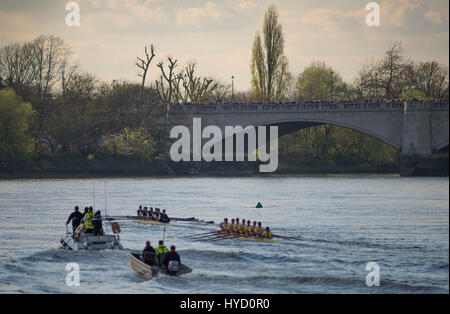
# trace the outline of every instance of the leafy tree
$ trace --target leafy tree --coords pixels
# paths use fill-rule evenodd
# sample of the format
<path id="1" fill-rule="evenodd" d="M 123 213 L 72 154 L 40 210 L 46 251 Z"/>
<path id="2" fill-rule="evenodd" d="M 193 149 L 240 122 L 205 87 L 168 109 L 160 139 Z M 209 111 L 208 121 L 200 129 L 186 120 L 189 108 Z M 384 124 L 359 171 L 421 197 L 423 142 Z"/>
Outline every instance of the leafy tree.
<path id="1" fill-rule="evenodd" d="M 298 101 L 321 101 L 330 100 L 332 95 L 334 100 L 344 100 L 349 98 L 347 85 L 339 74 L 334 71 L 323 62 L 314 62 L 308 67 L 298 76 L 296 85 L 297 97 Z"/>
<path id="2" fill-rule="evenodd" d="M 284 53 L 284 36 L 281 25 L 278 22 L 279 15 L 277 7 L 273 5 L 268 8 L 265 14 L 263 26 L 263 40 L 258 31 L 255 37 L 252 51 L 251 66 L 252 79 L 251 81 L 254 101 L 270 102 L 282 99 L 286 97 L 288 93 L 288 87 L 292 78 L 288 68 L 288 60 Z"/>
<path id="3" fill-rule="evenodd" d="M 33 151 L 34 140 L 27 134 L 28 129 L 34 114 L 34 111 L 29 103 L 23 102 L 22 98 L 15 93 L 13 89 L 8 88 L 6 89 L 0 90 L 0 166 L 5 167 L 15 165 L 18 161 L 22 161 L 30 158 Z"/>

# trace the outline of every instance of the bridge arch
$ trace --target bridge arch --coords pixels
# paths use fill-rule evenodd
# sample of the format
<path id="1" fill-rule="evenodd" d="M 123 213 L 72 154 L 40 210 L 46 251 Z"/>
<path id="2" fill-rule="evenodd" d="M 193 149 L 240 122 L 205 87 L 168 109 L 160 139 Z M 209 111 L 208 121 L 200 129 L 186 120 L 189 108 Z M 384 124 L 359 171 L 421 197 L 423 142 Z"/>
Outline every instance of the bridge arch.
<path id="1" fill-rule="evenodd" d="M 338 121 L 322 119 L 281 119 L 283 120 L 276 119 L 278 120 L 266 121 L 259 125 L 274 126 L 276 125 L 282 128 L 284 124 L 290 124 L 292 125 L 299 124 L 299 128 L 292 128 L 289 132 L 285 132 L 281 131 L 280 137 L 302 129 L 304 129 L 315 126 L 328 124 L 329 125 L 333 125 L 357 131 L 372 137 L 400 151 L 401 149 L 401 145 L 396 143 L 385 137 L 381 135 L 375 133 L 367 129 L 353 125 L 349 125 L 349 124 Z M 301 127 L 303 123 L 304 127 Z"/>

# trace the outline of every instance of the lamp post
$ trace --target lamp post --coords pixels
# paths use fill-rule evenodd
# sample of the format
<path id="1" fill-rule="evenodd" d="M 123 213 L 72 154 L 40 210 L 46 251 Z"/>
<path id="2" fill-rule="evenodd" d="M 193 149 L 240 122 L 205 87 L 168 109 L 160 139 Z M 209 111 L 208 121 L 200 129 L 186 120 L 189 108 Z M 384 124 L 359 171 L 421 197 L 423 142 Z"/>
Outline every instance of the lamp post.
<path id="1" fill-rule="evenodd" d="M 375 96 L 377 102 L 378 100 L 378 73 L 376 73 L 375 76 L 375 81 L 376 89 Z"/>
<path id="2" fill-rule="evenodd" d="M 331 83 L 330 85 L 331 85 L 330 92 L 331 96 L 330 94 L 330 100 L 332 103 L 333 99 L 333 77 L 334 73 L 335 72 L 331 71 L 331 75 L 330 79 Z"/>
<path id="3" fill-rule="evenodd" d="M 232 76 L 232 102 L 234 102 L 234 76 Z"/>

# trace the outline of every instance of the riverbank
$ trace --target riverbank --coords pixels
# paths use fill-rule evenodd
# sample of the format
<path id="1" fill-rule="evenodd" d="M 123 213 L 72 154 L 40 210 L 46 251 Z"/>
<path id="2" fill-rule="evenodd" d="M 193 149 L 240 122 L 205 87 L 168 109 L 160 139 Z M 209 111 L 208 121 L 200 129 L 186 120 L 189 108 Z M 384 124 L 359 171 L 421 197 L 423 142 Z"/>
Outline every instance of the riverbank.
<path id="1" fill-rule="evenodd" d="M 438 176 L 443 177 L 448 176 L 448 155 L 430 159 L 404 158 L 397 162 L 374 164 L 360 160 L 316 158 L 299 157 L 293 154 L 280 154 L 278 168 L 275 173 L 259 173 L 259 162 L 175 162 L 162 158 L 157 158 L 147 161 L 131 158 L 104 156 L 100 155 L 96 156 L 90 155 L 86 158 L 62 156 L 55 158 L 42 158 L 26 164 L 18 165 L 13 168 L 0 169 L 0 179 L 54 179 L 112 177 L 174 177 L 191 176 L 214 177 L 284 176 L 295 175 L 324 175 L 347 174 L 399 174 L 403 176 Z"/>

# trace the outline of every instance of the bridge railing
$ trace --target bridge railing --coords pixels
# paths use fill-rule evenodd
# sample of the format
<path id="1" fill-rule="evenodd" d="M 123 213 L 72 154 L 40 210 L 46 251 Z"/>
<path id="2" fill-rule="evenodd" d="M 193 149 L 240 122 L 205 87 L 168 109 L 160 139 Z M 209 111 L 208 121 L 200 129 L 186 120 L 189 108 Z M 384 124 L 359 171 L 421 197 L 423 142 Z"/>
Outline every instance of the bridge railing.
<path id="1" fill-rule="evenodd" d="M 302 112 L 306 113 L 317 112 L 356 112 L 360 111 L 364 112 L 373 111 L 391 111 L 396 112 L 405 110 L 405 101 L 400 101 L 396 102 L 332 102 L 288 103 L 260 104 L 251 103 L 247 104 L 177 104 L 169 106 L 172 113 L 181 112 L 198 114 L 219 113 L 234 113 L 238 112 L 253 113 L 276 112 Z M 431 110 L 442 111 L 449 110 L 449 103 L 436 101 L 409 101 L 406 108 L 411 111 L 422 110 Z M 154 109 L 165 111 L 166 107 L 159 107 Z"/>

